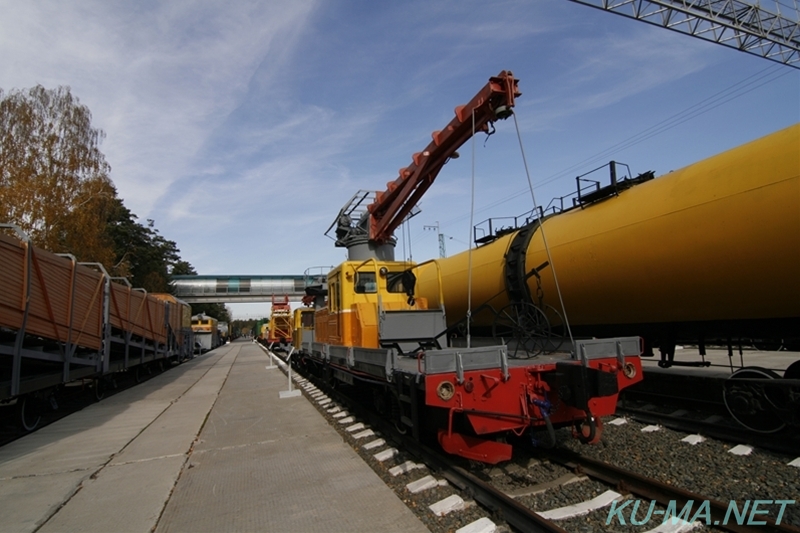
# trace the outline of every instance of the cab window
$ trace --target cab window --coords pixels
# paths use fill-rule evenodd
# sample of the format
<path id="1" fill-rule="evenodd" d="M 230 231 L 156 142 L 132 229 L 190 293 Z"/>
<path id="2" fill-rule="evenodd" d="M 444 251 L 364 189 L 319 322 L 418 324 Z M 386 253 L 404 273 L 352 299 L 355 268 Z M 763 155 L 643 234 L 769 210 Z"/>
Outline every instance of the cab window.
<path id="1" fill-rule="evenodd" d="M 391 272 L 387 274 L 387 291 L 390 293 L 403 293 L 407 292 L 406 284 L 403 282 L 409 277 L 405 270 L 400 272 Z"/>
<path id="2" fill-rule="evenodd" d="M 355 287 L 355 292 L 359 294 L 372 293 L 376 293 L 377 289 L 376 276 L 374 272 L 356 272 Z"/>

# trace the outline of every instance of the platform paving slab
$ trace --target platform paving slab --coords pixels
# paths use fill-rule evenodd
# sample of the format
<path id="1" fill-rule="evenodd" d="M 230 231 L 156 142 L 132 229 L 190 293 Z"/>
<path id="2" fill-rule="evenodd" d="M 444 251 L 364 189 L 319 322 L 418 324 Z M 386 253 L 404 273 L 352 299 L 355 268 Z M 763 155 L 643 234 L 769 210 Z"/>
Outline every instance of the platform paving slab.
<path id="1" fill-rule="evenodd" d="M 17 532 L 32 532 L 42 525 L 46 520 L 50 516 L 80 488 L 83 482 L 91 476 L 92 472 L 85 470 L 0 480 L 0 531 Z"/>
<path id="2" fill-rule="evenodd" d="M 428 531 L 422 524 L 325 421 L 308 401 L 302 398 L 279 400 L 277 392 L 286 387 L 284 373 L 263 368 L 266 355 L 252 344 L 234 342 L 85 409 L 0 449 L 0 522 L 7 531 L 63 531 L 340 531 Z"/>
<path id="3" fill-rule="evenodd" d="M 158 524 L 156 533 L 204 531 L 337 532 L 428 532 L 422 523 L 363 461 L 305 398 L 279 399 L 278 392 L 286 388 L 286 376 L 278 370 L 266 370 L 262 353 L 243 348 L 226 382 Z"/>
<path id="4" fill-rule="evenodd" d="M 216 381 L 216 391 L 206 389 L 206 394 L 216 397 L 223 381 L 219 380 L 220 364 L 233 350 L 228 348 L 215 351 L 156 376 L 143 383 L 62 419 L 34 433 L 0 448 L 0 523 L 4 531 L 71 531 L 118 531 L 86 521 L 86 516 L 96 516 L 97 503 L 81 506 L 88 493 L 115 503 L 108 508 L 133 508 L 144 514 L 148 514 L 147 506 L 130 505 L 130 501 L 149 500 L 151 486 L 165 485 L 172 487 L 190 448 L 213 402 L 206 402 L 205 412 L 189 406 L 194 402 L 200 404 L 198 396 L 208 382 Z M 114 477 L 114 473 L 128 471 L 127 480 L 138 480 L 145 472 L 157 472 L 158 476 L 143 484 L 124 482 Z M 158 459 L 162 467 L 151 469 L 140 461 Z M 166 500 L 162 499 L 157 506 L 159 514 Z M 139 531 L 147 531 L 156 524 L 154 520 L 150 525 Z M 126 517 L 126 523 L 143 525 Z M 192 413 L 195 420 L 189 423 L 187 413 Z M 144 498 L 138 491 L 148 491 Z M 128 466 L 117 471 L 116 466 Z M 168 424 L 175 424 L 171 432 Z M 114 517 L 120 513 L 106 513 Z M 114 487 L 116 481 L 122 488 Z"/>
<path id="5" fill-rule="evenodd" d="M 149 532 L 155 526 L 186 459 L 185 455 L 154 459 L 119 465 L 111 465 L 101 470 L 95 478 L 84 481 L 81 490 L 72 497 L 69 502 L 39 529 L 38 533 L 82 533 L 86 532 L 131 533 Z"/>

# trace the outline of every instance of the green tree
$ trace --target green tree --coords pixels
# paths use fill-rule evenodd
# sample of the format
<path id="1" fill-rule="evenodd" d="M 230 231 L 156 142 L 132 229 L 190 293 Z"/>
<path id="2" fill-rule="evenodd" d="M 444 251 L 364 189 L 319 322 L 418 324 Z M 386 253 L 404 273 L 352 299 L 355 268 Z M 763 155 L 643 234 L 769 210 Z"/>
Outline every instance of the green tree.
<path id="1" fill-rule="evenodd" d="M 120 200 L 116 200 L 109 215 L 105 231 L 107 238 L 113 243 L 114 255 L 116 259 L 112 269 L 118 275 L 128 277 L 133 286 L 143 288 L 149 292 L 170 292 L 170 274 L 175 265 L 186 263 L 180 260 L 179 251 L 175 242 L 167 239 L 160 235 L 153 220 L 148 219 L 146 226 L 137 222 L 137 218 Z"/>
<path id="2" fill-rule="evenodd" d="M 172 266 L 172 270 L 170 273 L 171 276 L 184 275 L 197 275 L 197 273 L 192 265 L 186 261 L 179 260 Z"/>
<path id="3" fill-rule="evenodd" d="M 38 85 L 28 90 L 13 90 L 6 94 L 0 89 L 0 221 L 14 223 L 31 236 L 34 244 L 53 251 L 73 253 L 81 260 L 108 263 L 113 260 L 113 252 L 104 232 L 104 219 L 116 197 L 116 192 L 109 178 L 110 168 L 98 146 L 105 134 L 91 125 L 91 113 L 65 86 L 50 90 Z"/>
<path id="4" fill-rule="evenodd" d="M 31 237 L 34 244 L 51 251 L 72 253 L 81 261 L 101 262 L 112 275 L 127 277 L 134 287 L 141 287 L 150 292 L 168 292 L 171 272 L 192 266 L 181 260 L 176 243 L 161 236 L 151 219 L 144 226 L 137 221 L 137 216 L 125 207 L 109 177 L 110 168 L 99 148 L 105 133 L 91 126 L 91 113 L 65 86 L 50 90 L 39 85 L 27 90 L 0 91 L 0 221 L 16 224 Z"/>
<path id="5" fill-rule="evenodd" d="M 191 305 L 193 314 L 199 314 L 203 313 L 220 321 L 231 323 L 231 318 L 229 310 L 224 304 L 218 303 L 196 303 Z"/>

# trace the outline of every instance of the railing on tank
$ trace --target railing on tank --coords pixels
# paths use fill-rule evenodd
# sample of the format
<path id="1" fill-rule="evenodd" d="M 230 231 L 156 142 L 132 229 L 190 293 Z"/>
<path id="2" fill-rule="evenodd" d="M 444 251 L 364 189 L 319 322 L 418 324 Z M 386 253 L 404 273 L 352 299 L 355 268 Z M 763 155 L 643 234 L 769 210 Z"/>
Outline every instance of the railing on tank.
<path id="1" fill-rule="evenodd" d="M 484 220 L 473 227 L 473 240 L 476 245 L 481 245 L 489 243 L 504 235 L 557 214 L 579 207 L 583 209 L 590 204 L 611 196 L 616 196 L 621 192 L 634 186 L 654 178 L 654 172 L 650 171 L 640 174 L 634 178 L 629 178 L 631 171 L 627 164 L 614 161 L 610 162 L 586 173 L 576 177 L 576 190 L 566 195 L 553 198 L 545 209 L 540 207 L 517 216 L 509 217 L 495 217 Z M 607 167 L 609 168 L 610 184 L 602 187 L 601 181 L 586 178 L 585 177 Z M 617 167 L 625 167 L 628 173 L 621 178 L 617 178 Z"/>

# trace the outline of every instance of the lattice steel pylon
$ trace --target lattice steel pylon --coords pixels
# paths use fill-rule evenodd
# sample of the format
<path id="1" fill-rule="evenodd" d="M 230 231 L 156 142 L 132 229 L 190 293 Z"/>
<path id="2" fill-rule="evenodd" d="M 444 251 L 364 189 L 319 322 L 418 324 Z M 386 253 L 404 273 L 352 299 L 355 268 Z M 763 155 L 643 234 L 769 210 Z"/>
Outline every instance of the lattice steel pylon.
<path id="1" fill-rule="evenodd" d="M 793 8 L 794 19 L 762 9 L 759 2 L 748 2 L 737 0 L 571 0 L 571 1 L 600 9 L 710 41 L 800 69 L 800 18 L 797 7 Z"/>

